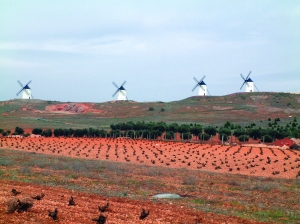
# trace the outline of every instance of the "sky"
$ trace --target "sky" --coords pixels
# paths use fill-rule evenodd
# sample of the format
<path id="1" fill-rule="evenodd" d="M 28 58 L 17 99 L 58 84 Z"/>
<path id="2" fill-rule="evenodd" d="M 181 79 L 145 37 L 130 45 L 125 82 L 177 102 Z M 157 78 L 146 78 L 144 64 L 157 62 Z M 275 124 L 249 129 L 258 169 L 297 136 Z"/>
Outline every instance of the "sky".
<path id="1" fill-rule="evenodd" d="M 74 0 L 0 0 L 0 101 L 20 98 L 16 94 L 21 88 L 17 82 L 19 79 L 24 85 L 32 80 L 29 86 L 35 99 L 69 102 L 104 102 L 118 99 L 112 96 L 116 89 L 112 82 L 120 85 L 126 80 L 124 87 L 127 91 L 127 99 L 141 102 L 162 101 L 167 102 L 179 100 L 197 95 L 197 90 L 191 91 L 196 84 L 193 77 L 199 80 L 205 75 L 204 81 L 211 95 L 218 96 L 244 91 L 240 89 L 243 81 L 239 74 L 246 76 L 252 71 L 250 77 L 261 92 L 300 92 L 300 1 L 264 0 L 184 0 L 180 1 L 146 0 L 111 0 L 107 1 L 99 0 L 78 1 Z"/>

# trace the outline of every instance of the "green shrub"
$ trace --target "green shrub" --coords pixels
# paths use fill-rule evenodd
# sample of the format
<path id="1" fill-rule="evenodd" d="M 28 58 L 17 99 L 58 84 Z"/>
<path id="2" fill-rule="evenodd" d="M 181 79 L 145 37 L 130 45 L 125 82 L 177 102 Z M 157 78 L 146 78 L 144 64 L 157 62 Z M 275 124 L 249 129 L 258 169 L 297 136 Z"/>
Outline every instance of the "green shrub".
<path id="1" fill-rule="evenodd" d="M 216 128 L 211 126 L 209 126 L 204 129 L 205 133 L 211 135 L 215 136 L 217 132 Z"/>
<path id="2" fill-rule="evenodd" d="M 24 134 L 24 130 L 22 128 L 18 127 L 16 127 L 15 130 L 16 133 L 22 135 L 20 134 Z"/>
<path id="3" fill-rule="evenodd" d="M 0 134 L 2 134 L 2 136 L 7 136 L 8 134 L 8 133 L 4 131 Z"/>
<path id="4" fill-rule="evenodd" d="M 51 137 L 52 135 L 52 130 L 50 129 L 46 129 L 48 130 L 44 130 L 41 135 L 45 137 Z"/>
<path id="5" fill-rule="evenodd" d="M 274 141 L 273 140 L 271 136 L 269 135 L 265 135 L 264 137 L 263 135 L 264 142 L 270 143 Z"/>
<path id="6" fill-rule="evenodd" d="M 245 130 L 240 128 L 241 129 L 236 129 L 233 134 L 234 136 L 238 137 L 242 135 L 245 135 L 246 133 L 246 131 Z"/>
<path id="7" fill-rule="evenodd" d="M 242 135 L 238 137 L 238 140 L 242 142 L 244 142 L 245 140 L 245 142 L 249 141 L 249 136 L 247 135 Z"/>
<path id="8" fill-rule="evenodd" d="M 170 140 L 173 139 L 174 139 L 174 132 L 170 131 L 168 131 L 167 133 L 166 131 L 165 138 Z"/>
<path id="9" fill-rule="evenodd" d="M 208 140 L 211 138 L 211 135 L 204 133 L 203 138 L 203 140 L 207 141 Z"/>
<path id="10" fill-rule="evenodd" d="M 149 107 L 148 110 L 150 111 L 154 111 L 154 107 Z"/>
<path id="11" fill-rule="evenodd" d="M 0 133 L 2 133 L 4 130 L 5 129 L 0 129 Z"/>
<path id="12" fill-rule="evenodd" d="M 31 136 L 30 135 L 30 133 L 26 133 L 22 136 L 27 137 Z"/>
<path id="13" fill-rule="evenodd" d="M 40 128 L 35 128 L 32 130 L 32 134 L 34 134 L 38 135 L 42 134 L 43 130 Z"/>
<path id="14" fill-rule="evenodd" d="M 182 137 L 184 140 L 188 140 L 192 138 L 192 135 L 190 133 L 186 132 L 184 133 L 182 133 Z"/>
<path id="15" fill-rule="evenodd" d="M 161 108 L 161 112 L 164 112 L 166 110 L 163 108 Z"/>

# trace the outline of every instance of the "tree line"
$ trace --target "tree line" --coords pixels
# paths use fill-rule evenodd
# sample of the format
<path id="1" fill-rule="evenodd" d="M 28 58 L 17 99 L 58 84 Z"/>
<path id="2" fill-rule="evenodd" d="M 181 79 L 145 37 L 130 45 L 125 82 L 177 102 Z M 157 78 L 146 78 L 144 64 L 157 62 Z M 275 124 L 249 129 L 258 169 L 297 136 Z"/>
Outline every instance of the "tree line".
<path id="1" fill-rule="evenodd" d="M 267 127 L 265 128 L 260 127 L 254 123 L 252 123 L 244 127 L 232 123 L 228 121 L 223 125 L 219 127 L 217 126 L 208 126 L 204 127 L 203 125 L 194 123 L 186 124 L 182 124 L 174 123 L 168 124 L 164 122 L 146 122 L 142 121 L 134 122 L 130 121 L 113 124 L 110 125 L 110 130 L 102 130 L 93 128 L 75 129 L 70 128 L 68 129 L 54 129 L 54 131 L 47 129 L 35 128 L 32 130 L 32 134 L 41 135 L 47 137 L 55 136 L 56 137 L 119 137 L 139 138 L 154 139 L 161 139 L 176 140 L 178 136 L 181 140 L 189 140 L 193 138 L 197 140 L 209 140 L 210 138 L 218 133 L 220 140 L 228 141 L 232 136 L 236 137 L 240 141 L 247 142 L 251 137 L 255 140 L 259 139 L 263 142 L 271 142 L 277 139 L 282 139 L 286 137 L 295 138 L 300 138 L 300 124 L 299 126 L 296 116 L 291 122 L 281 126 L 279 117 L 273 120 L 269 117 Z M 24 135 L 24 131 L 21 127 L 16 127 L 12 135 Z M 11 134 L 9 130 L 0 129 L 0 133 L 4 136 Z M 25 135 L 29 135 L 27 132 Z"/>

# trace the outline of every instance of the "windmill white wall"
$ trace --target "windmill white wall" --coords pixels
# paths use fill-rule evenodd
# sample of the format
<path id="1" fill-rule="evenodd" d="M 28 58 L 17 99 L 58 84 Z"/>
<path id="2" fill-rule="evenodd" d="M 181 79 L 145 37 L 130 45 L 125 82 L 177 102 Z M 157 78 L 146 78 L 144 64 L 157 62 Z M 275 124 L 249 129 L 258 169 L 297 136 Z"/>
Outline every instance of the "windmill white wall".
<path id="1" fill-rule="evenodd" d="M 116 99 L 121 100 L 127 100 L 126 94 L 126 90 L 119 90 L 118 93 L 118 98 Z"/>
<path id="2" fill-rule="evenodd" d="M 245 92 L 254 92 L 254 83 L 251 79 L 251 81 L 247 81 L 246 85 L 245 86 Z"/>
<path id="3" fill-rule="evenodd" d="M 32 99 L 31 90 L 32 89 L 27 88 L 29 89 L 26 89 L 24 88 L 21 93 L 21 99 Z"/>
<path id="4" fill-rule="evenodd" d="M 198 90 L 198 95 L 201 96 L 206 96 L 207 94 L 207 86 L 205 85 L 199 85 Z"/>

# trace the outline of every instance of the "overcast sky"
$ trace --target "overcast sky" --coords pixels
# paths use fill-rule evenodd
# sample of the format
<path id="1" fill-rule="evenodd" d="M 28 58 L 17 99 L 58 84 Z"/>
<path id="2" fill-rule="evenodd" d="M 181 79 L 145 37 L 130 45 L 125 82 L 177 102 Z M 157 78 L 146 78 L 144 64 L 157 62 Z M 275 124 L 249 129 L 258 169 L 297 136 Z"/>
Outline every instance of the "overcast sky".
<path id="1" fill-rule="evenodd" d="M 115 99 L 112 95 L 116 89 L 112 84 L 113 80 L 119 85 L 126 80 L 127 99 L 143 102 L 148 101 L 172 101 L 179 100 L 198 94 L 191 91 L 195 85 L 194 76 L 199 80 L 205 75 L 205 81 L 211 95 L 224 95 L 239 92 L 243 81 L 240 76 L 241 72 L 245 76 L 252 70 L 251 77 L 260 91 L 296 92 L 300 90 L 300 1 L 265 0 L 249 1 L 243 0 L 173 1 L 139 1 L 112 1 L 40 0 L 0 0 L 0 101 L 17 98 L 16 94 L 21 88 L 17 82 L 19 79 L 24 85 L 30 80 L 33 97 L 37 99 L 78 102 L 103 102 Z"/>

